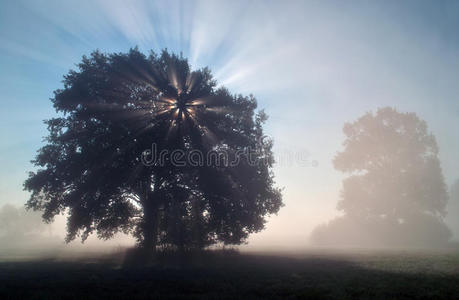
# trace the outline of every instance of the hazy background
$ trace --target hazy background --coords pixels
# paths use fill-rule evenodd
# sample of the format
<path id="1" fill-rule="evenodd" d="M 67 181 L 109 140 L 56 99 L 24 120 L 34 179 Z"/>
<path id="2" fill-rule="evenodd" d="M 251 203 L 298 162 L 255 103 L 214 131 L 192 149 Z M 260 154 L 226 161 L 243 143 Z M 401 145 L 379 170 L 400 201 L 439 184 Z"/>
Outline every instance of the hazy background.
<path id="1" fill-rule="evenodd" d="M 393 106 L 402 111 L 416 112 L 420 118 L 426 120 L 440 147 L 440 158 L 446 182 L 449 187 L 459 179 L 459 1 L 187 1 L 47 1 L 0 1 L 0 208 L 7 203 L 20 207 L 28 199 L 28 194 L 22 191 L 22 184 L 32 167 L 30 163 L 47 132 L 42 120 L 53 116 L 54 112 L 50 99 L 53 90 L 61 87 L 62 76 L 87 54 L 96 49 L 106 52 L 126 51 L 137 44 L 143 52 L 165 48 L 184 54 L 195 68 L 209 66 L 220 83 L 228 87 L 232 92 L 253 93 L 270 117 L 266 130 L 275 140 L 274 151 L 278 161 L 275 170 L 278 185 L 284 188 L 284 207 L 270 219 L 266 230 L 251 237 L 247 248 L 256 249 L 268 247 L 272 249 L 302 248 L 308 245 L 308 237 L 313 227 L 338 215 L 336 208 L 343 175 L 333 169 L 332 161 L 344 138 L 341 130 L 344 123 L 383 106 Z M 448 218 L 457 239 L 459 235 L 459 187 L 455 184 Z M 63 236 L 65 220 L 61 217 L 52 228 L 28 234 L 46 236 L 57 245 L 63 244 L 54 236 Z M 125 240 L 116 240 L 109 245 L 122 244 Z"/>

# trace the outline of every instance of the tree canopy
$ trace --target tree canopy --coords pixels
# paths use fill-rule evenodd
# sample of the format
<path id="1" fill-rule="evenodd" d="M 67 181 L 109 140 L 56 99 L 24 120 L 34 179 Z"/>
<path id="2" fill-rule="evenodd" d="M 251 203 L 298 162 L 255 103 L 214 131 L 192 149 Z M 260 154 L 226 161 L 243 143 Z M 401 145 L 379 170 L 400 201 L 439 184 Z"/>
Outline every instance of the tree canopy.
<path id="1" fill-rule="evenodd" d="M 147 248 L 155 248 L 159 245 L 183 248 L 190 247 L 201 248 L 215 243 L 240 244 L 252 233 L 263 229 L 266 215 L 277 213 L 282 204 L 281 192 L 274 184 L 272 142 L 259 143 L 263 140 L 263 124 L 268 118 L 263 111 L 256 112 L 257 102 L 253 96 L 232 95 L 226 88 L 218 87 L 208 68 L 192 71 L 186 59 L 165 50 L 159 55 L 152 52 L 147 56 L 133 48 L 127 53 L 104 54 L 96 50 L 63 78 L 63 88 L 55 91 L 52 103 L 60 116 L 46 121 L 49 132 L 46 141 L 33 162 L 39 168 L 31 173 L 24 186 L 32 194 L 26 205 L 30 208 L 43 211 L 43 218 L 49 222 L 58 214 L 68 212 L 67 242 L 79 236 L 84 240 L 95 231 L 102 240 L 110 238 L 120 231 L 135 235 L 140 243 Z M 143 159 L 164 151 L 184 153 L 195 151 L 198 155 L 214 153 L 217 158 L 209 163 L 184 160 L 179 163 L 170 157 L 160 161 Z M 238 162 L 231 165 L 220 160 L 225 154 L 227 159 Z"/>
<path id="2" fill-rule="evenodd" d="M 316 239 L 331 240 L 340 235 L 339 241 L 345 239 L 345 227 L 355 235 L 354 243 L 365 242 L 365 236 L 374 238 L 383 244 L 396 244 L 400 245 L 445 242 L 450 237 L 450 233 L 443 220 L 445 216 L 448 194 L 438 157 L 438 147 L 434 136 L 428 132 L 426 122 L 419 119 L 415 113 L 401 113 L 392 108 L 386 107 L 378 110 L 375 114 L 369 112 L 354 122 L 345 124 L 343 130 L 346 138 L 343 144 L 344 150 L 337 154 L 333 162 L 336 169 L 350 175 L 343 182 L 341 198 L 337 206 L 345 215 L 318 229 L 314 233 Z M 337 230 L 343 234 L 330 234 Z"/>

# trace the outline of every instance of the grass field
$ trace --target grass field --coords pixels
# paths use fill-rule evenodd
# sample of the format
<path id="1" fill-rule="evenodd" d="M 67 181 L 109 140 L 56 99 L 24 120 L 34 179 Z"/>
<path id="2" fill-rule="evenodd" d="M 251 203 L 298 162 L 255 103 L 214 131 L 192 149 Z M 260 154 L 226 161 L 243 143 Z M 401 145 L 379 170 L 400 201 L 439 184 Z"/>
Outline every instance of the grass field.
<path id="1" fill-rule="evenodd" d="M 98 299 L 103 297 L 136 299 L 141 298 L 187 298 L 222 299 L 244 298 L 257 299 L 276 298 L 305 299 L 311 298 L 358 299 L 378 298 L 423 299 L 450 299 L 459 298 L 459 254 L 456 250 L 434 251 L 336 251 L 321 249 L 299 253 L 242 253 L 217 251 L 189 257 L 179 265 L 173 257 L 162 257 L 160 262 L 150 267 L 127 266 L 122 260 L 120 254 L 94 258 L 89 257 L 74 259 L 46 259 L 23 261 L 5 261 L 0 263 L 0 299 Z"/>

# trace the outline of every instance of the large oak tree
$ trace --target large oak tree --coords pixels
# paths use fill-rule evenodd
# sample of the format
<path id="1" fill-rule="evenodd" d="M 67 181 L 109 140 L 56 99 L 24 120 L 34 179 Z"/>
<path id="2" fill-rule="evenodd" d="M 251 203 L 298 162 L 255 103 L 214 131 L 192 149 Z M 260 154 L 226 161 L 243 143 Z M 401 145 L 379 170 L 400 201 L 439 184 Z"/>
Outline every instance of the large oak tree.
<path id="1" fill-rule="evenodd" d="M 95 231 L 102 240 L 110 238 L 120 231 L 134 234 L 142 246 L 153 250 L 159 245 L 172 246 L 181 249 L 192 247 L 201 248 L 215 243 L 240 244 L 251 234 L 264 228 L 265 216 L 277 212 L 282 204 L 280 190 L 275 187 L 272 170 L 273 158 L 271 142 L 263 142 L 263 124 L 267 118 L 263 111 L 256 112 L 257 102 L 253 96 L 232 95 L 226 88 L 217 88 L 208 68 L 192 71 L 186 58 L 163 51 L 159 56 L 152 52 L 148 57 L 136 49 L 132 49 L 127 53 L 104 54 L 97 51 L 82 60 L 76 71 L 71 71 L 64 77 L 63 88 L 56 91 L 52 101 L 59 116 L 46 121 L 49 133 L 34 162 L 38 169 L 25 181 L 25 189 L 32 193 L 27 203 L 28 208 L 43 211 L 43 218 L 50 222 L 56 214 L 68 213 L 67 242 L 81 236 L 83 240 Z M 230 164 L 218 160 L 196 164 L 174 162 L 170 159 L 144 161 L 144 157 L 167 150 L 169 154 L 174 151 L 224 154 L 238 163 Z"/>

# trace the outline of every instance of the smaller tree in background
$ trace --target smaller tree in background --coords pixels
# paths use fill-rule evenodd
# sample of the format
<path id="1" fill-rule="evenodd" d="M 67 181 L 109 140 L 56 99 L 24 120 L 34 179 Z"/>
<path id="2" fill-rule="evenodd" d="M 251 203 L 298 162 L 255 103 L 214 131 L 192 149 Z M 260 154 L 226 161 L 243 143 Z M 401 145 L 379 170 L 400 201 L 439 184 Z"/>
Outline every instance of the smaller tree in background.
<path id="1" fill-rule="evenodd" d="M 438 157 L 438 147 L 434 136 L 428 132 L 426 122 L 419 119 L 415 113 L 401 113 L 392 108 L 385 107 L 378 110 L 376 114 L 368 113 L 352 123 L 345 124 L 343 130 L 346 137 L 343 151 L 338 153 L 333 162 L 336 169 L 350 175 L 344 181 L 338 208 L 345 215 L 315 229 L 312 236 L 315 242 L 333 244 L 385 245 L 414 246 L 437 245 L 447 242 L 451 234 L 444 221 L 448 196 Z"/>

